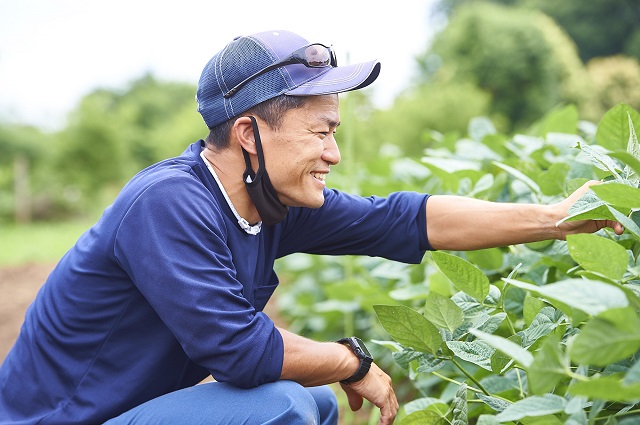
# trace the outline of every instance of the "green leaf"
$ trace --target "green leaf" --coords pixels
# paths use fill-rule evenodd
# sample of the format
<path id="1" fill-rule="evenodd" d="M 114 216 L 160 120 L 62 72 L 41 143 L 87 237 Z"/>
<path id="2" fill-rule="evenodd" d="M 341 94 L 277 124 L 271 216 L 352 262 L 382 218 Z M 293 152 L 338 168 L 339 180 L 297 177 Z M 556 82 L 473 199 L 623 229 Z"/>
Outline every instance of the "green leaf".
<path id="1" fill-rule="evenodd" d="M 565 163 L 556 163 L 551 165 L 547 171 L 540 173 L 537 180 L 544 195 L 550 196 L 563 193 L 565 189 L 566 176 L 570 170 L 570 166 Z"/>
<path id="2" fill-rule="evenodd" d="M 630 120 L 635 128 L 640 128 L 640 114 L 628 105 L 621 103 L 608 110 L 599 123 L 596 135 L 598 144 L 610 150 L 626 150 L 628 146 L 628 142 L 631 136 L 629 125 Z"/>
<path id="3" fill-rule="evenodd" d="M 628 141 L 627 152 L 634 156 L 635 158 L 640 159 L 640 144 L 638 140 L 633 120 L 629 111 L 627 111 L 628 122 L 630 135 Z"/>
<path id="4" fill-rule="evenodd" d="M 473 161 L 469 161 L 456 159 L 446 158 L 438 158 L 424 157 L 420 160 L 423 162 L 431 169 L 436 168 L 450 174 L 455 172 L 471 170 L 480 171 L 482 167 L 477 162 Z"/>
<path id="5" fill-rule="evenodd" d="M 625 165 L 624 173 L 625 173 L 624 177 L 628 179 L 632 175 L 630 174 L 635 174 L 636 176 L 640 176 L 640 155 L 637 157 L 626 151 L 614 151 L 607 154 L 611 157 L 615 158 L 623 162 Z"/>
<path id="6" fill-rule="evenodd" d="M 485 136 L 497 133 L 496 129 L 490 119 L 486 117 L 475 117 L 470 120 L 468 127 L 468 133 L 471 138 L 480 143 Z"/>
<path id="7" fill-rule="evenodd" d="M 546 303 L 538 298 L 527 294 L 524 300 L 523 307 L 523 315 L 525 322 L 527 326 L 531 324 L 538 314 L 546 305 Z"/>
<path id="8" fill-rule="evenodd" d="M 494 415 L 482 414 L 478 417 L 477 425 L 500 425 L 500 422 L 496 419 Z"/>
<path id="9" fill-rule="evenodd" d="M 403 350 L 403 348 L 400 344 L 395 341 L 391 341 L 377 340 L 373 339 L 375 340 L 371 340 L 371 342 L 386 348 L 392 352 L 395 353 L 395 352 L 399 352 Z"/>
<path id="10" fill-rule="evenodd" d="M 584 408 L 588 401 L 588 397 L 582 396 L 570 396 L 569 398 L 567 394 L 568 402 L 565 408 L 565 413 L 571 415 L 583 413 L 584 415 Z M 585 423 L 586 425 L 586 420 Z"/>
<path id="11" fill-rule="evenodd" d="M 473 322 L 473 328 L 480 330 L 487 333 L 492 333 L 496 331 L 507 316 L 507 314 L 503 312 L 494 314 L 488 317 L 483 321 Z"/>
<path id="12" fill-rule="evenodd" d="M 611 157 L 616 158 L 624 162 L 625 166 L 623 172 L 623 177 L 629 185 L 636 187 L 640 185 L 640 144 L 638 141 L 635 130 L 631 122 L 630 123 L 630 130 L 632 130 L 627 151 L 623 152 L 619 151 L 608 153 Z"/>
<path id="13" fill-rule="evenodd" d="M 504 260 L 504 256 L 502 250 L 499 248 L 490 248 L 486 249 L 471 251 L 467 251 L 465 254 L 469 260 L 471 262 L 481 268 L 489 270 L 495 270 L 501 268 Z"/>
<path id="14" fill-rule="evenodd" d="M 633 221 L 632 219 L 628 217 L 624 214 L 610 206 L 606 206 L 613 217 L 613 220 L 616 220 L 624 226 L 626 230 L 633 234 L 640 239 L 640 226 Z"/>
<path id="15" fill-rule="evenodd" d="M 417 358 L 418 362 L 418 366 L 416 371 L 420 373 L 430 373 L 439 369 L 440 369 L 446 365 L 446 361 L 443 359 L 435 357 L 433 354 L 427 353 L 422 353 L 422 356 Z"/>
<path id="16" fill-rule="evenodd" d="M 505 410 L 508 406 L 513 404 L 503 399 L 491 396 L 487 396 L 483 394 L 479 393 L 475 395 L 488 406 L 497 412 L 501 412 Z"/>
<path id="17" fill-rule="evenodd" d="M 572 394 L 586 396 L 595 399 L 623 402 L 635 402 L 640 400 L 640 383 L 628 385 L 624 385 L 620 378 L 615 376 L 605 376 L 575 383 L 567 389 Z"/>
<path id="18" fill-rule="evenodd" d="M 552 307 L 548 306 L 542 309 L 536 316 L 529 326 L 518 333 L 522 336 L 522 346 L 527 347 L 527 348 L 533 345 L 536 341 L 552 332 L 558 325 L 561 319 L 562 315 Z"/>
<path id="19" fill-rule="evenodd" d="M 592 186 L 589 188 L 597 194 L 600 199 L 618 207 L 633 208 L 640 208 L 640 188 L 636 188 L 622 183 L 611 182 Z"/>
<path id="20" fill-rule="evenodd" d="M 615 220 L 615 217 L 611 213 L 606 202 L 600 200 L 594 192 L 588 191 L 570 207 L 567 213 L 569 215 L 555 224 L 558 225 L 565 221 L 570 221 L 596 219 L 608 219 Z"/>
<path id="21" fill-rule="evenodd" d="M 474 329 L 470 329 L 470 333 L 482 340 L 492 347 L 504 353 L 526 368 L 530 366 L 533 360 L 533 355 L 525 349 L 518 345 L 502 337 L 490 334 Z"/>
<path id="22" fill-rule="evenodd" d="M 599 273 L 614 280 L 621 280 L 627 269 L 628 261 L 628 257 L 626 249 L 621 245 L 614 241 L 592 234 L 567 235 L 567 244 L 571 257 L 586 270 Z"/>
<path id="23" fill-rule="evenodd" d="M 495 350 L 495 351 L 491 358 L 491 370 L 496 373 L 503 373 L 506 367 L 512 364 L 513 360 L 510 356 L 499 350 Z M 519 346 L 522 346 L 522 339 L 520 335 L 516 334 L 512 335 L 507 340 Z"/>
<path id="24" fill-rule="evenodd" d="M 470 362 L 487 370 L 491 371 L 491 358 L 495 350 L 495 349 L 483 341 L 475 340 L 471 342 L 459 341 L 447 341 L 446 344 L 454 353 L 458 357 L 466 361 Z"/>
<path id="25" fill-rule="evenodd" d="M 505 171 L 515 178 L 523 182 L 527 186 L 536 194 L 540 194 L 541 190 L 538 184 L 530 178 L 520 171 L 512 167 L 502 163 L 493 160 L 492 164 Z"/>
<path id="26" fill-rule="evenodd" d="M 515 421 L 520 420 L 526 417 L 537 417 L 559 413 L 563 411 L 567 402 L 564 398 L 553 394 L 546 394 L 543 396 L 532 396 L 516 402 L 508 407 L 502 412 L 495 417 L 501 422 L 510 421 Z"/>
<path id="27" fill-rule="evenodd" d="M 551 415 L 544 415 L 537 417 L 528 417 L 524 418 L 520 421 L 522 425 L 568 425 L 555 416 Z"/>
<path id="28" fill-rule="evenodd" d="M 399 425 L 444 425 L 448 422 L 440 415 L 434 411 L 426 410 L 422 410 L 412 413 L 404 418 L 403 418 Z"/>
<path id="29" fill-rule="evenodd" d="M 474 265 L 463 259 L 454 255 L 434 250 L 431 254 L 434 261 L 440 269 L 442 273 L 448 277 L 457 289 L 466 293 L 479 301 L 483 301 L 489 293 L 490 283 L 486 275 Z"/>
<path id="30" fill-rule="evenodd" d="M 540 124 L 538 135 L 544 136 L 550 132 L 574 134 L 576 133 L 578 122 L 578 112 L 575 105 L 567 105 L 557 109 L 555 109 L 547 113 Z"/>
<path id="31" fill-rule="evenodd" d="M 556 385 L 570 373 L 568 359 L 560 349 L 559 337 L 550 336 L 545 342 L 540 350 L 534 355 L 534 359 L 527 371 L 528 382 L 532 394 L 539 395 L 551 391 Z"/>
<path id="32" fill-rule="evenodd" d="M 419 299 L 424 299 L 428 294 L 430 288 L 423 284 L 413 284 L 394 289 L 389 292 L 389 296 L 395 300 L 401 301 Z"/>
<path id="33" fill-rule="evenodd" d="M 589 145 L 585 143 L 578 142 L 576 148 L 580 149 L 591 161 L 593 165 L 602 170 L 607 171 L 618 180 L 622 180 L 622 177 L 618 173 L 623 171 L 620 166 L 610 157 L 607 154 L 605 150 L 602 146 L 594 145 Z"/>
<path id="34" fill-rule="evenodd" d="M 383 328 L 398 342 L 406 347 L 435 354 L 442 343 L 442 338 L 438 330 L 435 326 L 419 313 L 409 307 L 403 306 L 373 305 L 373 307 Z"/>
<path id="35" fill-rule="evenodd" d="M 528 283 L 507 278 L 503 280 L 510 284 L 529 291 L 542 297 L 558 307 L 570 316 L 574 315 L 576 310 L 586 313 L 588 315 L 595 316 L 606 310 L 614 308 L 625 307 L 629 304 L 626 295 L 621 289 L 603 282 L 593 280 L 581 279 L 570 279 L 542 286 L 538 286 Z"/>
<path id="36" fill-rule="evenodd" d="M 575 363 L 597 366 L 605 366 L 633 355 L 640 347 L 640 320 L 634 310 L 630 308 L 609 310 L 600 316 L 589 321 L 575 338 L 568 353 Z"/>
<path id="37" fill-rule="evenodd" d="M 502 375 L 494 374 L 489 375 L 484 378 L 480 381 L 483 387 L 491 394 L 498 394 L 508 392 L 515 390 L 519 391 L 520 389 L 521 383 L 515 373 L 514 373 L 507 377 Z"/>
<path id="38" fill-rule="evenodd" d="M 408 415 L 417 411 L 428 409 L 440 414 L 442 417 L 446 414 L 448 410 L 448 405 L 440 399 L 431 397 L 425 397 L 423 398 L 419 398 L 409 402 L 404 405 L 404 412 Z"/>
<path id="39" fill-rule="evenodd" d="M 637 360 L 633 365 L 627 372 L 624 377 L 623 383 L 626 385 L 640 383 L 640 360 Z"/>
<path id="40" fill-rule="evenodd" d="M 434 292 L 430 292 L 427 296 L 424 311 L 424 317 L 437 327 L 447 329 L 451 332 L 454 332 L 464 321 L 464 314 L 461 308 L 456 305 L 451 299 Z"/>

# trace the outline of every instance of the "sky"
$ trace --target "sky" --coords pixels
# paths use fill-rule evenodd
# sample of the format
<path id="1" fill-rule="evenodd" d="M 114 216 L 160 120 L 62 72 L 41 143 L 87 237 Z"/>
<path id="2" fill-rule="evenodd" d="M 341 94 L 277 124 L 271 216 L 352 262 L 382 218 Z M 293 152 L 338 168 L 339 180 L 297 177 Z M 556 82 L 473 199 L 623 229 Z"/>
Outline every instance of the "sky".
<path id="1" fill-rule="evenodd" d="M 274 29 L 284 29 L 297 33 L 310 41 L 334 46 L 340 63 L 353 63 L 377 58 L 382 64 L 381 74 L 370 90 L 377 106 L 386 108 L 401 90 L 407 87 L 415 72 L 414 57 L 426 49 L 438 29 L 431 12 L 435 0 L 326 0 L 314 2 L 299 0 L 243 0 L 239 1 L 201 0 L 160 1 L 155 0 L 0 0 L 0 120 L 34 125 L 44 129 L 63 128 L 68 111 L 77 106 L 79 99 L 97 88 L 119 89 L 148 72 L 163 80 L 184 81 L 195 85 L 206 62 L 236 36 Z"/>

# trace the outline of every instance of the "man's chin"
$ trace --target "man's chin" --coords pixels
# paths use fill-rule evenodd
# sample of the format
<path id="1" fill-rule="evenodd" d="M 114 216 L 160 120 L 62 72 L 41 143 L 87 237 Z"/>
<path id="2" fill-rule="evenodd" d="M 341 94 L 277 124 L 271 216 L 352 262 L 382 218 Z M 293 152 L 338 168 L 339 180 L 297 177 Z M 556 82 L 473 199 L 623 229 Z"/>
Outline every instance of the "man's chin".
<path id="1" fill-rule="evenodd" d="M 311 200 L 303 202 L 297 202 L 290 204 L 288 204 L 288 206 L 293 207 L 299 207 L 306 208 L 317 209 L 323 206 L 325 200 L 323 195 L 320 199 L 315 200 Z"/>

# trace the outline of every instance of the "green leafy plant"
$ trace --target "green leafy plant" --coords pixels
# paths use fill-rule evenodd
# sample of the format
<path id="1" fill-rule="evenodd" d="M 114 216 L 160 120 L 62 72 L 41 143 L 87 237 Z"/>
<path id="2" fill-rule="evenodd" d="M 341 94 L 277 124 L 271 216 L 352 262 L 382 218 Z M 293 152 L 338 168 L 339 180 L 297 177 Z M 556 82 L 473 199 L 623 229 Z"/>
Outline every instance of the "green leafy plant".
<path id="1" fill-rule="evenodd" d="M 475 138 L 476 149 L 484 152 L 483 158 L 471 158 L 464 141 L 441 138 L 446 150 L 424 160 L 427 168 L 433 171 L 429 184 L 446 192 L 496 199 L 548 202 L 567 193 L 588 179 L 599 178 L 605 182 L 594 186 L 571 209 L 566 220 L 599 219 L 617 220 L 625 226 L 625 234 L 618 236 L 604 229 L 595 234 L 568 235 L 566 242 L 548 242 L 467 253 L 432 252 L 425 261 L 424 281 L 403 283 L 402 290 L 415 296 L 408 298 L 393 297 L 400 303 L 374 305 L 376 316 L 393 341 L 375 340 L 388 349 L 423 396 L 405 404 L 400 424 L 516 424 L 589 424 L 636 423 L 640 418 L 640 315 L 640 147 L 635 129 L 640 127 L 640 114 L 623 103 L 606 113 L 596 129 L 578 121 L 570 106 L 553 111 L 533 128 L 530 134 L 507 138 L 497 134 L 486 120 L 472 123 L 469 133 Z M 572 134 L 555 132 L 556 128 L 567 128 L 567 123 L 581 129 Z"/>

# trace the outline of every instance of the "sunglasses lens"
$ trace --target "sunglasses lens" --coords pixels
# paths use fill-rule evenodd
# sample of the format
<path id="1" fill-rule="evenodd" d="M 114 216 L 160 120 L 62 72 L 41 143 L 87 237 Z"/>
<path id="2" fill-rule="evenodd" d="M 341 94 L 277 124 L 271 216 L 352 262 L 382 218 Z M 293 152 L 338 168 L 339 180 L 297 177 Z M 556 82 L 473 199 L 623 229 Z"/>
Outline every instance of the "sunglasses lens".
<path id="1" fill-rule="evenodd" d="M 305 58 L 309 66 L 314 67 L 323 67 L 327 66 L 331 64 L 331 54 L 330 50 L 326 47 L 322 45 L 316 44 L 305 47 Z"/>

